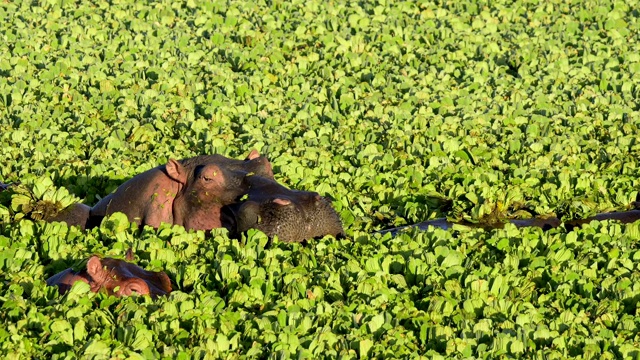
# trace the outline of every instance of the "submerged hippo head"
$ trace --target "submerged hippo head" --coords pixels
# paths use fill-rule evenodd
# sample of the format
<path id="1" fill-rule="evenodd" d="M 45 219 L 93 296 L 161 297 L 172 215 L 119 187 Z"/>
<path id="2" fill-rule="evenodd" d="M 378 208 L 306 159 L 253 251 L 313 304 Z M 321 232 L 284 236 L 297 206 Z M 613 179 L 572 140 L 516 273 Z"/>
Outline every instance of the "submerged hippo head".
<path id="1" fill-rule="evenodd" d="M 287 242 L 298 242 L 327 235 L 339 236 L 344 234 L 340 218 L 333 208 L 330 201 L 314 192 L 291 190 L 284 187 L 273 180 L 257 176 L 251 176 L 246 178 L 249 185 L 247 200 L 223 208 L 225 223 L 232 233 L 239 234 L 251 228 L 259 229 L 269 236 L 277 236 L 281 240 Z"/>
<path id="2" fill-rule="evenodd" d="M 87 261 L 86 270 L 75 272 L 71 269 L 67 269 L 53 276 L 47 280 L 47 285 L 52 286 L 58 286 L 60 294 L 64 294 L 72 287 L 75 282 L 81 281 L 89 284 L 92 292 L 97 292 L 103 289 L 109 294 L 117 296 L 128 296 L 134 294 L 145 295 L 149 295 L 153 297 L 170 293 L 172 289 L 170 280 L 165 272 L 153 272 L 144 270 L 136 265 L 123 260 L 108 258 L 101 259 L 97 256 L 93 256 Z"/>

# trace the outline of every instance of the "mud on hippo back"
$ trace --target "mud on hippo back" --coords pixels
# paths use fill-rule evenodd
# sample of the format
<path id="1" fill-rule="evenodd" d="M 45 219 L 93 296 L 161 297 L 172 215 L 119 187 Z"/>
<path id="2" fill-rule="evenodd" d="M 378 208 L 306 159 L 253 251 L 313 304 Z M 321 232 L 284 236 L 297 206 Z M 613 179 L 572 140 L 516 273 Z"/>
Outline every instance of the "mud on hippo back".
<path id="1" fill-rule="evenodd" d="M 136 176 L 122 184 L 112 193 L 100 200 L 91 210 L 88 228 L 98 226 L 104 217 L 115 212 L 121 212 L 127 215 L 130 221 L 143 225 L 158 227 L 162 222 L 184 226 L 186 229 L 207 230 L 221 227 L 220 208 L 233 202 L 246 191 L 245 176 L 254 174 L 267 178 L 273 178 L 272 167 L 268 160 L 253 149 L 245 160 L 230 159 L 220 155 L 203 155 L 179 161 L 169 160 L 166 164 L 147 171 Z"/>
<path id="2" fill-rule="evenodd" d="M 254 175 L 246 178 L 248 189 L 246 201 L 228 205 L 223 208 L 223 225 L 229 229 L 232 236 L 237 236 L 250 228 L 254 228 L 262 231 L 270 237 L 277 235 L 280 240 L 287 242 L 298 242 L 328 235 L 337 237 L 345 235 L 340 217 L 333 208 L 330 201 L 314 192 L 301 191 L 288 189 L 272 179 Z"/>

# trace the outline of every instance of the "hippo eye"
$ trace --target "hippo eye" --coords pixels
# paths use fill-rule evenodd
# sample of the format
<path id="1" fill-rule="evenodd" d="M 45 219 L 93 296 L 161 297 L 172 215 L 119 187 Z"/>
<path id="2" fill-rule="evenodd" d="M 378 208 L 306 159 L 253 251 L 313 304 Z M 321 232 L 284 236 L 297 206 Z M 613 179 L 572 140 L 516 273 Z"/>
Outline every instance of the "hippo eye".
<path id="1" fill-rule="evenodd" d="M 199 174 L 200 178 L 201 179 L 205 182 L 208 182 L 213 181 L 218 174 L 219 173 L 215 170 L 211 171 L 209 171 L 205 173 L 204 171 Z"/>

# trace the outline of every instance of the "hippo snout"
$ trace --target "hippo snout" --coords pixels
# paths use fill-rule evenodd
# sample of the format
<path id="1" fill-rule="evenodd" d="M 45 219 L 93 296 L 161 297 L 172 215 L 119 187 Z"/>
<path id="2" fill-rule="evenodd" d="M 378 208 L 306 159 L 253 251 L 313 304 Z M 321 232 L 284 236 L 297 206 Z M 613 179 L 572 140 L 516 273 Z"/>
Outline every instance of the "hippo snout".
<path id="1" fill-rule="evenodd" d="M 329 200 L 315 192 L 290 191 L 286 193 L 282 193 L 277 196 L 259 201 L 248 200 L 241 204 L 238 209 L 226 217 L 234 219 L 227 223 L 235 222 L 234 230 L 239 234 L 253 228 L 260 230 L 271 237 L 277 236 L 283 242 L 298 242 L 328 235 L 338 236 L 343 234 L 342 222 Z"/>

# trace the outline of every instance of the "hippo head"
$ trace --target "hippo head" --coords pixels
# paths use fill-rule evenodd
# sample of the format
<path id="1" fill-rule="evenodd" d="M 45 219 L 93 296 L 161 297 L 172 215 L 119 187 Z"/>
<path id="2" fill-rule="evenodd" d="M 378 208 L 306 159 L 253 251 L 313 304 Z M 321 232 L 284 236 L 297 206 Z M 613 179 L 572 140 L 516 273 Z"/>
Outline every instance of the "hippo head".
<path id="1" fill-rule="evenodd" d="M 266 157 L 262 156 L 254 149 L 248 155 L 244 160 L 239 160 L 225 157 L 219 154 L 209 155 L 202 155 L 180 161 L 179 163 L 188 171 L 195 171 L 198 167 L 212 164 L 224 169 L 239 176 L 249 174 L 253 174 L 267 178 L 273 179 L 273 173 L 272 166 Z"/>
<path id="2" fill-rule="evenodd" d="M 193 170 L 191 170 L 172 158 L 165 166 L 167 174 L 174 180 L 183 185 L 183 193 L 186 199 L 194 205 L 200 205 L 212 202 L 216 203 L 220 203 L 222 198 L 225 194 L 227 187 L 233 186 L 228 184 L 230 177 L 228 175 L 229 171 L 223 169 L 215 163 L 207 163 L 195 166 Z"/>
<path id="3" fill-rule="evenodd" d="M 145 295 L 149 295 L 153 297 L 170 293 L 172 289 L 170 280 L 165 272 L 153 272 L 144 270 L 136 265 L 123 260 L 108 258 L 101 259 L 97 256 L 93 256 L 87 261 L 86 270 L 75 272 L 71 269 L 66 270 L 53 276 L 47 280 L 47 285 L 52 286 L 58 286 L 60 294 L 64 294 L 72 287 L 75 282 L 80 281 L 89 284 L 92 292 L 97 292 L 103 289 L 109 294 L 117 296 L 128 296 L 134 294 Z"/>
<path id="4" fill-rule="evenodd" d="M 181 161 L 171 160 L 165 165 L 166 172 L 169 177 L 182 185 L 184 200 L 188 205 L 182 203 L 184 213 L 193 214 L 194 210 L 198 208 L 208 210 L 214 207 L 230 204 L 247 191 L 247 185 L 244 180 L 247 175 L 256 175 L 267 178 L 274 178 L 270 162 L 264 157 L 260 156 L 256 150 L 252 150 L 245 160 L 230 159 L 220 155 L 203 155 Z"/>
<path id="5" fill-rule="evenodd" d="M 224 205 L 230 204 L 247 191 L 247 185 L 244 180 L 247 174 L 243 171 L 229 169 L 213 163 L 198 165 L 191 171 L 179 162 L 171 160 L 165 165 L 168 176 L 182 184 L 179 194 L 173 202 L 173 223 L 183 225 L 186 229 L 207 230 L 222 227 L 221 217 L 220 219 L 221 209 Z"/>
<path id="6" fill-rule="evenodd" d="M 261 203 L 250 201 L 244 202 L 240 207 L 236 217 L 237 232 L 243 232 L 251 228 L 259 229 L 272 238 L 276 234 L 280 240 L 287 242 L 298 242 L 326 235 L 338 236 L 343 234 L 342 222 L 328 200 L 315 193 L 308 193 L 298 192 L 296 199 L 292 200 L 280 197 Z"/>
<path id="7" fill-rule="evenodd" d="M 340 218 L 333 208 L 330 201 L 314 192 L 300 191 L 287 189 L 273 180 L 253 176 L 249 178 L 250 187 L 246 201 L 223 208 L 225 224 L 235 235 L 252 228 L 260 230 L 271 237 L 276 236 L 281 240 L 287 242 L 298 242 L 327 235 L 339 236 L 344 235 L 342 224 Z"/>

